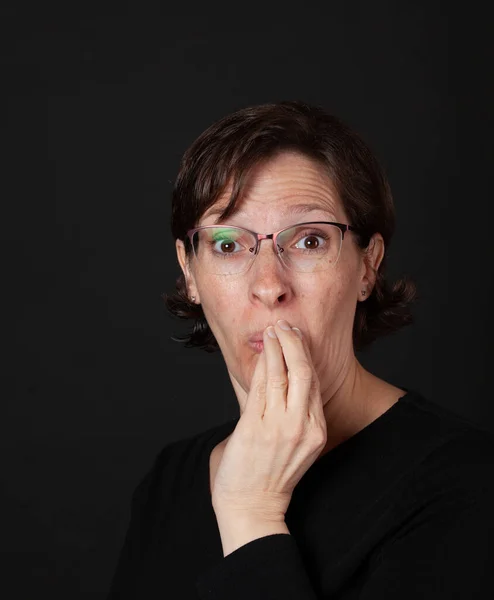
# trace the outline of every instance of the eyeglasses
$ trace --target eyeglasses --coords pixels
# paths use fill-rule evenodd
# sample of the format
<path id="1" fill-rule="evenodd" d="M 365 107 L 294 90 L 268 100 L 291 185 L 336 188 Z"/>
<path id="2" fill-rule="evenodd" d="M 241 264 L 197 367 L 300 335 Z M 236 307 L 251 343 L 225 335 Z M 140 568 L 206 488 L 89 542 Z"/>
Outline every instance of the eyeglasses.
<path id="1" fill-rule="evenodd" d="M 259 251 L 261 239 L 272 239 L 274 250 L 284 266 L 297 272 L 317 272 L 332 268 L 338 262 L 345 231 L 358 231 L 354 226 L 333 222 L 308 222 L 298 224 L 270 234 L 260 234 L 240 227 L 208 225 L 192 229 L 187 232 L 195 256 L 204 272 L 219 275 L 231 275 L 243 273 L 249 269 Z"/>

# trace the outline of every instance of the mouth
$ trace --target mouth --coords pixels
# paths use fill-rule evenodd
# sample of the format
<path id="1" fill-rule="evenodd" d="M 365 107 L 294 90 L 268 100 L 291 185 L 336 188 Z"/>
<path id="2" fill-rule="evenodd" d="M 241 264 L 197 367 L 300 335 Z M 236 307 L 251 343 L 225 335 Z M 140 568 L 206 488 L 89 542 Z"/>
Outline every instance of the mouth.
<path id="1" fill-rule="evenodd" d="M 249 341 L 249 345 L 255 352 L 259 354 L 262 352 L 263 348 L 263 341 L 261 340 L 259 341 Z"/>

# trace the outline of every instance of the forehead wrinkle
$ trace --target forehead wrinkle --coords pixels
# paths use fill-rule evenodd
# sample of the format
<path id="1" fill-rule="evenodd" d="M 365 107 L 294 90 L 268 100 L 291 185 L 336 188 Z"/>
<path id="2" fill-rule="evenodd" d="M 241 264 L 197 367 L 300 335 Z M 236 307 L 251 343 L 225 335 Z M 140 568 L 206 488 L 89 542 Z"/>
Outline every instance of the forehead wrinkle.
<path id="1" fill-rule="evenodd" d="M 320 203 L 314 202 L 304 202 L 306 203 L 289 204 L 281 207 L 279 211 L 281 220 L 294 216 L 300 217 L 304 221 L 311 220 L 310 213 L 317 211 L 324 213 L 324 218 L 314 218 L 314 220 L 322 220 L 337 221 L 336 212 L 333 206 L 329 205 L 326 206 Z M 212 224 L 216 225 L 221 222 L 220 215 L 223 211 L 225 207 L 216 207 L 208 212 L 204 219 L 214 215 L 219 215 Z M 238 203 L 236 208 L 229 218 L 238 217 L 249 218 L 248 213 L 244 207 L 240 207 Z"/>
<path id="2" fill-rule="evenodd" d="M 268 197 L 272 197 L 278 200 L 284 200 L 297 197 L 307 199 L 322 200 L 320 201 L 334 200 L 335 191 L 329 180 L 315 179 L 311 177 L 297 177 L 291 172 L 289 178 L 268 178 L 254 183 L 244 190 L 242 197 L 245 201 L 262 199 Z"/>
<path id="3" fill-rule="evenodd" d="M 338 207 L 338 201 L 335 197 L 335 192 L 327 186 L 320 185 L 320 190 L 313 191 L 308 189 L 286 193 L 280 192 L 273 194 L 273 202 L 267 202 L 265 207 L 273 209 L 273 203 L 285 202 L 277 206 L 277 211 L 282 217 L 294 214 L 302 215 L 313 210 L 318 210 L 331 213 L 333 217 L 336 215 Z M 242 194 L 237 200 L 236 205 L 230 217 L 237 216 L 248 216 L 248 206 L 253 203 L 257 205 L 261 200 L 258 198 L 264 198 L 270 194 L 255 194 L 255 193 Z M 224 210 L 229 201 L 229 195 L 222 194 L 218 199 L 217 203 L 207 210 L 203 218 L 204 220 L 210 216 L 221 214 Z M 302 198 L 307 201 L 290 204 L 288 201 L 295 198 L 300 199 Z M 220 219 L 216 219 L 214 224 L 218 223 Z M 258 209 L 254 212 L 258 213 Z"/>
<path id="4" fill-rule="evenodd" d="M 259 214 L 258 203 L 268 199 L 264 204 L 267 210 L 275 210 L 283 218 L 293 215 L 301 215 L 308 214 L 309 210 L 319 210 L 331 215 L 331 220 L 337 220 L 336 215 L 338 211 L 338 194 L 331 179 L 316 165 L 309 161 L 299 171 L 293 168 L 293 164 L 288 166 L 282 163 L 277 165 L 269 164 L 260 165 L 251 175 L 241 191 L 230 218 L 236 216 L 249 217 L 249 206 L 254 203 L 253 214 Z M 218 197 L 216 202 L 204 215 L 202 220 L 214 215 L 221 214 L 230 200 L 232 189 L 231 180 Z M 303 202 L 291 204 L 285 201 L 296 198 Z M 218 217 L 213 224 L 218 224 L 222 221 Z M 268 201 L 271 195 L 272 201 Z M 273 204 L 279 205 L 274 208 Z"/>
<path id="5" fill-rule="evenodd" d="M 334 220 L 335 218 L 334 214 L 327 208 L 318 204 L 312 203 L 308 203 L 304 204 L 299 204 L 287 206 L 286 209 L 281 211 L 281 217 L 282 219 L 295 216 L 305 217 L 306 214 L 309 220 L 309 214 L 316 211 L 327 213 L 324 218 L 328 218 L 330 220 Z M 246 212 L 242 210 L 237 210 L 230 216 L 244 217 L 248 216 Z M 219 217 L 215 220 L 214 224 L 218 224 L 220 221 Z M 215 211 L 211 214 L 217 214 L 221 212 L 218 208 L 218 211 Z"/>

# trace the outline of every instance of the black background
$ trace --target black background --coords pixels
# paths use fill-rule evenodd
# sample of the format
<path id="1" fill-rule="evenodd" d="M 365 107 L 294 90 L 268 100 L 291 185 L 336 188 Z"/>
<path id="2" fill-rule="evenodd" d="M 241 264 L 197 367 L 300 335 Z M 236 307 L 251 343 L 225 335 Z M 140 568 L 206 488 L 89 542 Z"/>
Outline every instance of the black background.
<path id="1" fill-rule="evenodd" d="M 399 224 L 389 251 L 389 276 L 408 274 L 416 279 L 420 294 L 415 325 L 380 341 L 359 357 L 364 366 L 391 383 L 413 388 L 486 429 L 494 430 L 492 344 L 493 252 L 491 238 L 493 99 L 492 24 L 480 2 L 454 7 L 444 1 L 371 2 L 209 6 L 121 3 L 111 8 L 99 4 L 64 7 L 4 5 L 1 24 L 4 150 L 1 205 L 3 338 L 6 344 L 2 359 L 0 593 L 4 599 L 104 599 L 128 522 L 131 493 L 164 444 L 200 432 L 238 414 L 238 407 L 221 356 L 183 348 L 169 338 L 189 327 L 168 317 L 159 295 L 172 289 L 179 270 L 169 226 L 171 188 L 182 152 L 208 124 L 239 107 L 268 101 L 299 99 L 325 106 L 360 132 L 386 166 L 394 194 Z"/>

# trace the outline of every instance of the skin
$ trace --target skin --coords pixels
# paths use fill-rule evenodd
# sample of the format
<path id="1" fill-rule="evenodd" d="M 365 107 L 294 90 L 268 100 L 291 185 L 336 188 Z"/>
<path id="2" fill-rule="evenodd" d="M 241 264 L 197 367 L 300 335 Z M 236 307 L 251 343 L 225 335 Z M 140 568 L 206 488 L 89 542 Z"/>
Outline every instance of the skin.
<path id="1" fill-rule="evenodd" d="M 291 272 L 284 268 L 273 251 L 271 240 L 262 240 L 258 256 L 246 273 L 225 277 L 200 272 L 194 259 L 189 263 L 186 259 L 183 241 L 176 240 L 177 257 L 186 280 L 189 296 L 195 296 L 220 347 L 240 408 L 240 416 L 244 413 L 259 355 L 248 344 L 249 336 L 282 319 L 301 330 L 318 380 L 328 440 L 315 460 L 362 429 L 391 407 L 405 392 L 364 369 L 355 356 L 352 338 L 352 330 L 357 302 L 366 301 L 375 283 L 375 274 L 385 253 L 383 237 L 378 232 L 373 236 L 366 252 L 357 247 L 352 232 L 346 232 L 338 262 L 331 270 L 313 273 Z M 350 224 L 338 195 L 323 168 L 309 158 L 293 152 L 284 152 L 256 167 L 252 172 L 241 199 L 241 211 L 224 224 L 241 226 L 257 232 L 270 233 L 300 222 L 326 220 Z M 209 215 L 210 210 L 227 205 L 231 189 L 228 185 L 215 205 L 203 215 L 197 226 L 214 224 L 218 215 Z M 321 209 L 302 215 L 290 214 L 290 206 L 301 203 L 317 203 Z M 214 450 L 211 459 L 212 482 L 228 438 Z"/>

